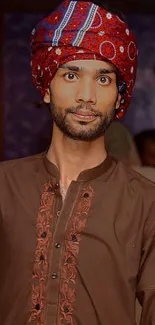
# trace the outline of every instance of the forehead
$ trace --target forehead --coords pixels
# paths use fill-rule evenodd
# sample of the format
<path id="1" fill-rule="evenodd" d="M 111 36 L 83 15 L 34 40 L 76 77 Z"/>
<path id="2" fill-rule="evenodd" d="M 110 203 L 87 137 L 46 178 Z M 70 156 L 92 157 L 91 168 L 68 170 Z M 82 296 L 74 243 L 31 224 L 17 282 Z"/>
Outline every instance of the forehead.
<path id="1" fill-rule="evenodd" d="M 76 67 L 80 69 L 80 70 L 93 71 L 105 69 L 106 70 L 111 70 L 116 71 L 116 69 L 114 65 L 108 62 L 100 60 L 76 60 L 72 61 L 69 61 L 65 64 L 59 67 Z"/>

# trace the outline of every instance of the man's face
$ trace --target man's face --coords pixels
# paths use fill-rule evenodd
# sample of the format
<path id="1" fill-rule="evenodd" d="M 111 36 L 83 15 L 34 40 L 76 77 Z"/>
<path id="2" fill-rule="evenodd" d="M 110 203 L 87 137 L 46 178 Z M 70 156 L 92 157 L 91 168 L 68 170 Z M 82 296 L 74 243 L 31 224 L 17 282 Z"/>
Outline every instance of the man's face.
<path id="1" fill-rule="evenodd" d="M 71 61 L 61 66 L 57 71 L 50 85 L 50 90 L 45 94 L 44 101 L 48 104 L 50 101 L 52 116 L 57 127 L 65 134 L 69 137 L 75 140 L 88 141 L 94 140 L 102 135 L 110 124 L 114 117 L 115 109 L 119 108 L 120 102 L 120 95 L 118 95 L 118 90 L 116 82 L 116 77 L 115 68 L 109 63 L 97 60 L 80 60 L 76 61 Z"/>

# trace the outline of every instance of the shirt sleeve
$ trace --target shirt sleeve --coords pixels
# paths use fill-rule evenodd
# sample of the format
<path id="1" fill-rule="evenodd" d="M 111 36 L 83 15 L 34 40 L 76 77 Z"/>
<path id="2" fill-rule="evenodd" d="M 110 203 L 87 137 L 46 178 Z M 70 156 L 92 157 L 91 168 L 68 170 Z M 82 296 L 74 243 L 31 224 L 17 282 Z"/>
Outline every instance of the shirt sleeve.
<path id="1" fill-rule="evenodd" d="M 140 325 L 155 325 L 155 201 L 149 210 L 148 218 L 145 223 L 143 239 L 141 255 L 141 260 L 138 277 L 137 297 L 142 307 L 142 314 L 141 318 Z"/>

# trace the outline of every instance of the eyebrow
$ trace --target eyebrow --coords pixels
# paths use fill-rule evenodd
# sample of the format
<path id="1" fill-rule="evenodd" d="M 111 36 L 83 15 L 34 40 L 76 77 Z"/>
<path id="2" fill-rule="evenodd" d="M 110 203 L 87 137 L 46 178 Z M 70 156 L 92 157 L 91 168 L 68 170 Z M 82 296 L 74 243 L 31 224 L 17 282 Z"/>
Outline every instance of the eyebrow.
<path id="1" fill-rule="evenodd" d="M 70 70 L 68 71 L 79 72 L 86 70 L 83 68 L 85 67 L 71 66 L 67 64 L 62 64 L 64 65 L 60 66 L 60 68 Z M 107 74 L 116 73 L 116 69 L 115 68 L 111 68 L 105 69 L 106 68 L 102 69 L 104 68 L 100 69 L 96 69 L 96 74 Z"/>
<path id="2" fill-rule="evenodd" d="M 60 66 L 60 68 L 65 69 L 67 69 L 71 71 L 76 71 L 77 72 L 82 71 L 85 69 L 83 67 L 71 66 L 67 64 L 64 64 Z"/>
<path id="3" fill-rule="evenodd" d="M 100 69 L 95 71 L 100 74 L 105 74 L 116 73 L 116 69 L 112 68 L 108 68 L 110 69 Z"/>

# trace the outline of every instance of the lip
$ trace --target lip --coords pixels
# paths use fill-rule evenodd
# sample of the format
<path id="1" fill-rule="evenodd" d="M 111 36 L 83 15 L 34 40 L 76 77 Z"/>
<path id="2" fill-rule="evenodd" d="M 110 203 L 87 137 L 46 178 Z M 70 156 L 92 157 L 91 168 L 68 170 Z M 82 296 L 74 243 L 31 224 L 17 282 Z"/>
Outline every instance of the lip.
<path id="1" fill-rule="evenodd" d="M 77 113 L 73 113 L 73 114 L 85 116 L 95 116 L 95 114 L 91 111 L 85 110 L 81 110 Z"/>
<path id="2" fill-rule="evenodd" d="M 72 113 L 76 118 L 81 120 L 88 121 L 93 121 L 96 117 L 96 115 L 91 111 L 85 110 L 81 110 L 77 113 Z"/>
<path id="3" fill-rule="evenodd" d="M 91 121 L 95 119 L 97 117 L 91 112 L 81 112 L 79 113 L 73 113 L 74 116 L 78 119 L 86 121 Z"/>

